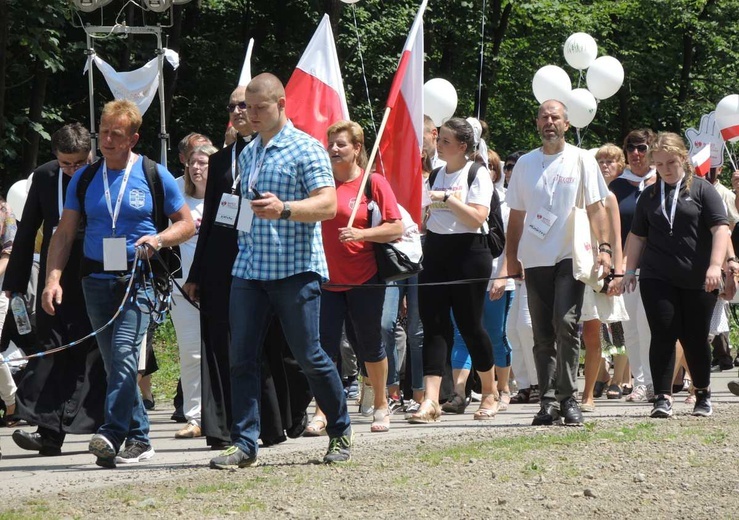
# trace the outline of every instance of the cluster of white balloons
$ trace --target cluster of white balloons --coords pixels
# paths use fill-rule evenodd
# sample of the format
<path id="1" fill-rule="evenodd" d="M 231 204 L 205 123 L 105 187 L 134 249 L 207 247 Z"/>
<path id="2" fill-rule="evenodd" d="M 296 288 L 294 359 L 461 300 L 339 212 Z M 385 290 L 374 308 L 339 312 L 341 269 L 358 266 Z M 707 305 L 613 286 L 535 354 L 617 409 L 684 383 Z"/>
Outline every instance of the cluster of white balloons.
<path id="1" fill-rule="evenodd" d="M 580 71 L 587 69 L 586 82 L 588 88 L 573 88 L 569 75 L 560 67 L 553 65 L 547 65 L 539 69 L 534 76 L 532 83 L 533 92 L 539 104 L 550 99 L 555 99 L 567 105 L 570 123 L 577 128 L 583 128 L 590 124 L 595 116 L 598 101 L 611 97 L 620 89 L 624 79 L 624 70 L 620 62 L 615 58 L 608 56 L 597 57 L 598 48 L 594 39 L 586 33 L 579 32 L 571 35 L 566 41 L 563 50 L 567 64 Z"/>

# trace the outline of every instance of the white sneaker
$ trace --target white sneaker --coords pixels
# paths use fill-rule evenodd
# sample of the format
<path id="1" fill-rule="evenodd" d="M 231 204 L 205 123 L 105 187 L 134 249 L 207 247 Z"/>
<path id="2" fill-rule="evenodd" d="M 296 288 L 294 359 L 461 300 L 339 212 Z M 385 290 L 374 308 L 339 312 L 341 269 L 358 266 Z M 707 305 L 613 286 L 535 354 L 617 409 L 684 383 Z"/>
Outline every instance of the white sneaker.
<path id="1" fill-rule="evenodd" d="M 642 385 L 637 385 L 633 390 L 628 396 L 626 396 L 625 400 L 631 402 L 642 402 L 647 401 L 646 391 L 647 392 L 646 386 Z"/>
<path id="2" fill-rule="evenodd" d="M 404 418 L 407 420 L 415 413 L 420 409 L 420 403 L 419 403 L 412 399 L 410 399 L 405 406 L 405 414 Z"/>

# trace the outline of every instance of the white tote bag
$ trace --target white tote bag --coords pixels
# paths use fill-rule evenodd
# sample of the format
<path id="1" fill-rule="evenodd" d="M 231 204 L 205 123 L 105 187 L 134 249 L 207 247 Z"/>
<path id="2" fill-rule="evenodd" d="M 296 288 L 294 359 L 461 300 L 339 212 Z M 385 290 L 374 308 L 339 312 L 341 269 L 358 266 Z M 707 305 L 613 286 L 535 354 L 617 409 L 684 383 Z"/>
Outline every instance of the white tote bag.
<path id="1" fill-rule="evenodd" d="M 573 277 L 597 291 L 603 288 L 603 280 L 598 279 L 602 273 L 596 268 L 597 264 L 598 246 L 596 238 L 593 236 L 589 219 L 585 205 L 584 165 L 580 154 L 578 161 L 578 166 L 580 170 L 580 186 L 575 205 L 572 209 L 569 223 L 573 240 Z"/>

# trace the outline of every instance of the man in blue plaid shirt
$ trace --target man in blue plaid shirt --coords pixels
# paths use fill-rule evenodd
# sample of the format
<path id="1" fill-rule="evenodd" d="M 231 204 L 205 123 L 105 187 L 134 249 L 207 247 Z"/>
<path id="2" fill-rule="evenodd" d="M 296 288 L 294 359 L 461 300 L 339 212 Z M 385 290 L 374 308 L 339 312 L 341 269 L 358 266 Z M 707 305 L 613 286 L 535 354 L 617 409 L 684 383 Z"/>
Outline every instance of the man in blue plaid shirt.
<path id="1" fill-rule="evenodd" d="M 245 108 L 252 127 L 259 135 L 242 151 L 238 162 L 242 196 L 237 227 L 239 231 L 239 252 L 232 270 L 233 278 L 230 303 L 231 340 L 230 353 L 233 425 L 231 431 L 232 446 L 209 462 L 213 469 L 256 466 L 260 423 L 259 411 L 261 351 L 268 324 L 274 312 L 278 316 L 292 353 L 304 371 L 316 400 L 328 419 L 329 448 L 324 458 L 326 464 L 350 460 L 352 431 L 341 380 L 336 368 L 321 347 L 319 333 L 320 283 L 328 278 L 319 222 L 333 218 L 336 212 L 336 196 L 333 176 L 328 154 L 319 142 L 293 126 L 285 114 L 286 97 L 282 82 L 272 74 L 260 74 L 247 85 L 245 97 Z"/>

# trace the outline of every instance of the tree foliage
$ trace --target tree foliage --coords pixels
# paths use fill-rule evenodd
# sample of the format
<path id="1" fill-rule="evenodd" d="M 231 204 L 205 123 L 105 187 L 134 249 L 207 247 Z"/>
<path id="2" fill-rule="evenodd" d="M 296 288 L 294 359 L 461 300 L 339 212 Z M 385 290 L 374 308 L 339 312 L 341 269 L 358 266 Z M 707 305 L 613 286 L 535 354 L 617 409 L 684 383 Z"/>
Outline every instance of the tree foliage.
<path id="1" fill-rule="evenodd" d="M 87 77 L 80 75 L 86 59 L 86 38 L 80 23 L 174 24 L 165 30 L 168 45 L 180 53 L 182 65 L 177 72 L 166 71 L 168 126 L 172 149 L 187 132 L 200 130 L 220 142 L 227 120 L 225 104 L 238 78 L 248 38 L 256 39 L 252 72 L 271 71 L 287 82 L 324 11 L 331 14 L 351 115 L 366 128 L 368 139 L 374 139 L 372 115 L 378 120 L 419 0 L 363 0 L 352 7 L 337 0 L 200 0 L 176 7 L 173 18 L 144 12 L 123 0 L 114 0 L 101 12 L 81 16 L 62 0 L 0 0 L 0 95 L 0 192 L 5 192 L 13 181 L 50 157 L 49 135 L 65 121 L 90 122 Z M 454 83 L 459 95 L 458 115 L 479 114 L 490 123 L 490 144 L 502 154 L 537 145 L 533 122 L 537 104 L 531 92 L 531 80 L 537 69 L 546 64 L 559 65 L 570 73 L 574 85 L 586 83 L 584 76 L 567 66 L 561 49 L 569 34 L 579 31 L 590 33 L 599 44 L 599 55 L 611 55 L 622 61 L 627 77 L 618 95 L 600 102 L 594 122 L 582 132 L 583 147 L 595 147 L 607 141 L 619 142 L 628 130 L 641 127 L 682 132 L 692 126 L 724 96 L 737 91 L 739 0 L 548 0 L 528 1 L 492 0 L 430 0 L 425 19 L 426 78 L 443 77 Z M 112 36 L 94 41 L 95 51 L 118 70 L 132 70 L 155 56 L 153 38 Z M 158 156 L 159 106 L 155 101 L 145 117 L 140 150 Z M 101 75 L 94 70 L 96 112 L 111 96 Z M 482 96 L 478 90 L 483 2 L 486 7 Z M 363 77 L 357 35 L 360 42 L 367 84 Z"/>

